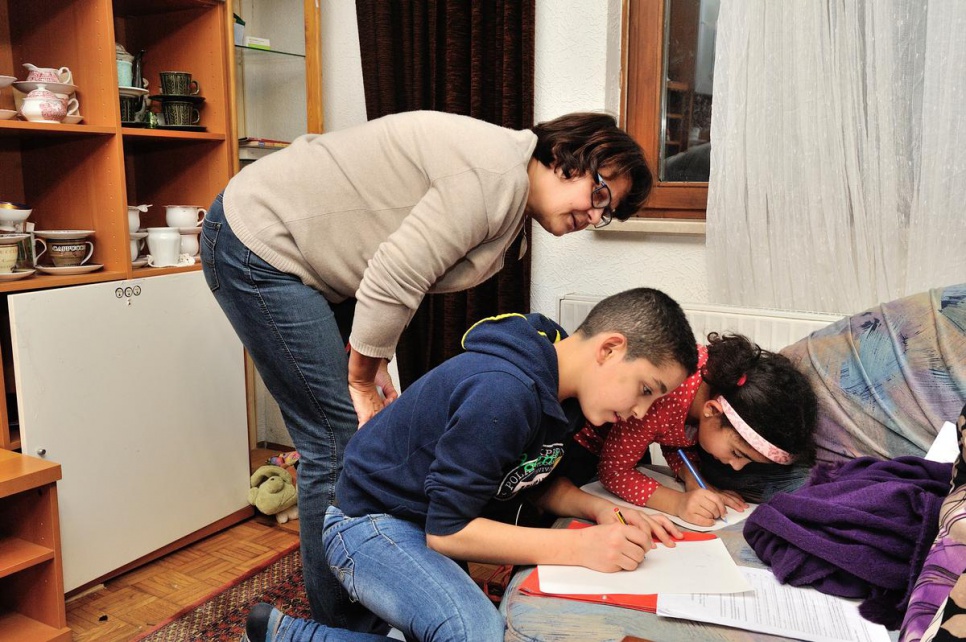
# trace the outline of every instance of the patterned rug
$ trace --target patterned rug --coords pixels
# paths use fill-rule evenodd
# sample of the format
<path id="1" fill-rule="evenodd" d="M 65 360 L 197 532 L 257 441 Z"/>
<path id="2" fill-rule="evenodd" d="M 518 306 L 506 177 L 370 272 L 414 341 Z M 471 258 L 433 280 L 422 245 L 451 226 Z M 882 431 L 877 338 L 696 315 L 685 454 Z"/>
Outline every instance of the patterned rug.
<path id="1" fill-rule="evenodd" d="M 302 578 L 302 568 L 298 542 L 273 560 L 241 577 L 232 584 L 188 607 L 136 638 L 131 642 L 238 642 L 243 632 L 247 616 L 252 607 L 259 602 L 269 602 L 287 614 L 306 617 L 310 612 Z"/>

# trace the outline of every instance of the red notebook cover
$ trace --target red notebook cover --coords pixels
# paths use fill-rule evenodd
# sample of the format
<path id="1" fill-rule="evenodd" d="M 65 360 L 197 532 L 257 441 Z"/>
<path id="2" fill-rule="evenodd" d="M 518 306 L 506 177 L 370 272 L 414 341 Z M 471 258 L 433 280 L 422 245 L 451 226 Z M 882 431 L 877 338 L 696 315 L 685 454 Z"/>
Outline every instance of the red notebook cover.
<path id="1" fill-rule="evenodd" d="M 539 584 L 538 568 L 534 568 L 530 574 L 520 585 L 519 590 L 526 595 L 553 597 L 593 603 L 605 604 L 644 611 L 651 613 L 656 613 L 657 601 L 657 594 L 551 594 L 540 591 Z M 684 531 L 683 541 L 704 541 L 717 538 L 712 533 L 691 532 Z M 583 528 L 591 525 L 573 521 L 567 528 Z"/>

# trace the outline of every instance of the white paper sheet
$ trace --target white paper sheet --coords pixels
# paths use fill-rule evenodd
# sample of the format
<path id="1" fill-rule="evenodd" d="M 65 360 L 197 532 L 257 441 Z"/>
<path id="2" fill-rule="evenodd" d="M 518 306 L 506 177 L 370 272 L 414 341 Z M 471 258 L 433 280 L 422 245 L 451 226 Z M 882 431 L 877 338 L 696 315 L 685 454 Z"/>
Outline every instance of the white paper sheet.
<path id="1" fill-rule="evenodd" d="M 708 541 L 684 541 L 671 548 L 659 544 L 654 550 L 648 552 L 644 560 L 635 570 L 612 573 L 604 573 L 577 566 L 539 565 L 539 584 L 541 592 L 559 594 L 652 594 L 665 592 L 684 593 L 702 592 L 729 593 L 751 590 L 751 585 L 744 578 L 721 540 L 716 538 Z"/>
<path id="2" fill-rule="evenodd" d="M 770 570 L 741 567 L 740 571 L 754 588 L 754 592 L 726 595 L 658 595 L 657 615 L 718 624 L 813 642 L 887 642 L 891 639 L 885 627 L 868 622 L 859 615 L 857 603 L 821 593 L 813 589 L 781 585 Z"/>
<path id="3" fill-rule="evenodd" d="M 959 453 L 958 434 L 956 426 L 951 422 L 945 422 L 941 428 L 934 441 L 926 454 L 925 459 L 938 462 L 947 463 L 954 463 Z"/>
<path id="4" fill-rule="evenodd" d="M 758 504 L 748 502 L 748 508 L 741 512 L 729 508 L 723 520 L 719 519 L 712 526 L 704 526 L 693 524 L 675 515 L 671 515 L 655 509 L 635 505 L 618 498 L 603 487 L 598 480 L 580 487 L 582 491 L 608 500 L 620 506 L 640 511 L 649 514 L 663 515 L 676 524 L 694 531 L 703 532 L 718 530 L 727 526 L 742 522 L 757 508 Z M 663 486 L 676 490 L 683 491 L 685 486 L 672 477 L 646 467 L 639 467 L 640 471 L 657 481 Z"/>

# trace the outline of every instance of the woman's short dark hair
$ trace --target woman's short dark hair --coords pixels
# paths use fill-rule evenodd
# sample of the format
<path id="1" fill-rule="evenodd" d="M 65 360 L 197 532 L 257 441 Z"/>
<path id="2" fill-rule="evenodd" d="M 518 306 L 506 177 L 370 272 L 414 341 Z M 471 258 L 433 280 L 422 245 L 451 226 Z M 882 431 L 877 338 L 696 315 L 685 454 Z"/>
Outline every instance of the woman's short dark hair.
<path id="1" fill-rule="evenodd" d="M 544 165 L 559 170 L 565 178 L 597 172 L 605 168 L 611 176 L 626 175 L 630 178 L 631 187 L 614 212 L 614 217 L 620 220 L 626 220 L 637 212 L 648 195 L 653 184 L 653 178 L 640 145 L 629 135 L 617 126 L 616 120 L 608 114 L 591 112 L 576 112 L 536 125 L 530 129 L 537 135 L 538 140 L 533 156 Z"/>

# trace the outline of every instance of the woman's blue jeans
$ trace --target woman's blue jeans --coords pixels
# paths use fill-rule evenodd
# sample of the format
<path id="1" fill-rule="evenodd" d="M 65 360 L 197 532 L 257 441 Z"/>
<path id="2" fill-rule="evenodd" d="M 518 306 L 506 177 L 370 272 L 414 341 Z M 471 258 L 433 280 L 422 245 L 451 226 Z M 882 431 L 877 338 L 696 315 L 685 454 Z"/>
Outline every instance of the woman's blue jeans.
<path id="1" fill-rule="evenodd" d="M 304 579 L 314 618 L 327 625 L 368 630 L 369 623 L 358 621 L 344 591 L 328 569 L 321 543 L 325 510 L 335 502 L 335 483 L 341 470 L 345 446 L 357 427 L 358 419 L 348 394 L 346 344 L 336 317 L 342 306 L 332 306 L 318 291 L 302 283 L 298 277 L 279 271 L 257 256 L 238 240 L 225 219 L 221 194 L 213 202 L 204 220 L 201 238 L 201 261 L 206 281 L 252 359 L 265 384 L 279 406 L 288 431 L 300 455 L 298 478 L 298 502 Z"/>

